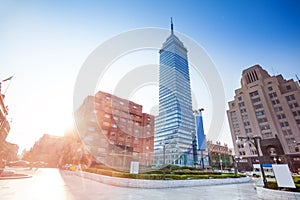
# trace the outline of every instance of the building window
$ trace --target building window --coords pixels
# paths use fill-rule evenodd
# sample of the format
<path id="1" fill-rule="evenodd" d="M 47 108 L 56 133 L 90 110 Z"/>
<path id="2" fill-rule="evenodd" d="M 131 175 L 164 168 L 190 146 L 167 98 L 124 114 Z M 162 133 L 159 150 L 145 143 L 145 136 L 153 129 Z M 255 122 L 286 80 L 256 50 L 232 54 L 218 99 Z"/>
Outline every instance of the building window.
<path id="1" fill-rule="evenodd" d="M 273 105 L 279 104 L 281 102 L 277 99 L 275 100 L 273 100 L 271 101 Z"/>
<path id="2" fill-rule="evenodd" d="M 289 128 L 288 130 L 284 130 L 282 131 L 285 136 L 292 135 L 294 134 L 292 132 Z"/>
<path id="3" fill-rule="evenodd" d="M 257 151 L 256 150 L 252 150 L 252 154 L 255 155 L 257 155 Z"/>
<path id="4" fill-rule="evenodd" d="M 300 119 L 296 119 L 296 123 L 299 124 L 300 124 Z"/>
<path id="5" fill-rule="evenodd" d="M 243 113 L 247 112 L 245 108 L 244 108 L 239 111 L 242 113 Z"/>
<path id="6" fill-rule="evenodd" d="M 291 90 L 291 86 L 289 85 L 287 85 L 286 88 L 287 90 Z"/>
<path id="7" fill-rule="evenodd" d="M 240 97 L 239 95 L 238 100 L 241 101 L 242 99 L 241 95 Z"/>
<path id="8" fill-rule="evenodd" d="M 287 143 L 292 144 L 295 142 L 295 138 L 291 137 L 293 138 L 286 138 Z"/>
<path id="9" fill-rule="evenodd" d="M 294 116 L 300 116 L 300 110 L 296 110 L 298 111 L 294 111 L 292 112 Z"/>
<path id="10" fill-rule="evenodd" d="M 259 118 L 258 121 L 260 123 L 268 122 L 267 118 L 263 117 L 265 118 Z"/>
<path id="11" fill-rule="evenodd" d="M 251 124 L 249 123 L 251 122 L 247 121 L 245 123 L 244 121 L 244 126 L 249 126 Z"/>
<path id="12" fill-rule="evenodd" d="M 277 97 L 277 93 L 275 92 L 271 93 L 269 95 L 270 98 L 274 98 Z"/>
<path id="13" fill-rule="evenodd" d="M 281 127 L 285 127 L 290 125 L 289 124 L 286 120 L 285 122 L 282 122 L 280 123 Z"/>
<path id="14" fill-rule="evenodd" d="M 243 120 L 247 120 L 248 119 L 248 115 L 243 115 L 242 118 Z"/>
<path id="15" fill-rule="evenodd" d="M 290 96 L 286 96 L 286 100 L 289 101 L 295 100 L 295 96 L 293 95 L 288 95 Z"/>
<path id="16" fill-rule="evenodd" d="M 120 119 L 116 116 L 115 116 L 112 118 L 116 121 L 118 121 Z"/>
<path id="17" fill-rule="evenodd" d="M 253 109 L 258 109 L 263 108 L 263 105 L 262 104 L 258 104 L 253 106 L 255 108 Z"/>
<path id="18" fill-rule="evenodd" d="M 103 123 L 104 126 L 110 126 L 110 123 L 105 121 Z"/>
<path id="19" fill-rule="evenodd" d="M 232 116 L 235 116 L 236 115 L 236 111 L 234 111 L 230 112 L 231 117 Z"/>
<path id="20" fill-rule="evenodd" d="M 282 107 L 276 107 L 274 108 L 275 112 L 279 112 L 282 111 Z"/>
<path id="21" fill-rule="evenodd" d="M 286 115 L 284 114 L 281 114 L 277 115 L 278 120 L 279 119 L 283 119 L 286 118 Z"/>
<path id="22" fill-rule="evenodd" d="M 232 120 L 233 122 L 237 122 L 237 118 L 235 117 L 233 117 Z"/>
<path id="23" fill-rule="evenodd" d="M 235 128 L 239 128 L 239 125 L 237 124 L 233 124 L 234 129 Z"/>
<path id="24" fill-rule="evenodd" d="M 272 87 L 268 87 L 268 90 L 271 91 L 274 89 Z"/>
<path id="25" fill-rule="evenodd" d="M 258 111 L 254 113 L 257 115 L 255 116 L 260 116 L 265 114 L 265 112 L 263 111 Z"/>
<path id="26" fill-rule="evenodd" d="M 252 131 L 252 129 L 250 128 L 248 128 L 246 129 L 245 130 L 246 133 L 251 133 Z"/>
<path id="27" fill-rule="evenodd" d="M 110 115 L 109 114 L 105 114 L 104 117 L 108 119 L 110 118 Z"/>
<path id="28" fill-rule="evenodd" d="M 272 132 L 267 132 L 262 134 L 264 138 L 265 137 L 272 137 Z"/>
<path id="29" fill-rule="evenodd" d="M 290 103 L 290 108 L 294 108 L 299 107 L 298 104 L 299 103 L 292 103 L 291 105 Z"/>
<path id="30" fill-rule="evenodd" d="M 240 102 L 242 103 L 239 103 L 239 107 L 241 107 L 245 106 L 244 102 Z"/>
<path id="31" fill-rule="evenodd" d="M 231 103 L 231 106 L 234 107 L 235 105 L 235 103 Z"/>
<path id="32" fill-rule="evenodd" d="M 258 95 L 258 91 L 257 91 L 250 93 L 250 96 L 253 97 Z"/>
<path id="33" fill-rule="evenodd" d="M 237 135 L 241 134 L 240 133 L 240 130 L 236 130 L 235 133 Z"/>
<path id="34" fill-rule="evenodd" d="M 251 100 L 253 101 L 251 102 L 255 103 L 260 101 L 262 100 L 258 97 Z"/>
<path id="35" fill-rule="evenodd" d="M 122 118 L 120 118 L 121 123 L 122 122 L 126 122 L 126 119 Z"/>
<path id="36" fill-rule="evenodd" d="M 262 130 L 266 130 L 270 129 L 270 126 L 268 125 L 264 125 L 260 126 L 261 131 Z"/>

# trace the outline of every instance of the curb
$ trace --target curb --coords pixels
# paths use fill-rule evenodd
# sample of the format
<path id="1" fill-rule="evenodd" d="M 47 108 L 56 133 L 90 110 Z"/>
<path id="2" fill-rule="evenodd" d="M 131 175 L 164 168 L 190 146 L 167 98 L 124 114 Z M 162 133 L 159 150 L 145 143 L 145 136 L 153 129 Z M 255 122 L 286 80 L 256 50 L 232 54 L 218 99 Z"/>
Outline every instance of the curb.
<path id="1" fill-rule="evenodd" d="M 12 176 L 0 176 L 0 180 L 6 180 L 17 179 L 32 178 L 32 176 L 23 174 L 16 174 Z"/>
<path id="2" fill-rule="evenodd" d="M 300 198 L 300 193 L 296 192 L 285 191 L 275 190 L 265 188 L 261 187 L 257 187 L 256 190 L 257 190 L 257 194 L 260 199 L 269 200 L 299 200 Z"/>
<path id="3" fill-rule="evenodd" d="M 96 174 L 80 171 L 60 171 L 62 176 L 67 175 L 73 175 L 92 180 L 105 184 L 122 187 L 135 188 L 142 188 L 153 189 L 168 188 L 191 187 L 202 186 L 217 185 L 228 184 L 245 183 L 251 181 L 251 178 L 247 177 L 239 178 L 214 179 L 209 179 L 187 180 L 151 180 L 133 179 L 113 177 Z"/>

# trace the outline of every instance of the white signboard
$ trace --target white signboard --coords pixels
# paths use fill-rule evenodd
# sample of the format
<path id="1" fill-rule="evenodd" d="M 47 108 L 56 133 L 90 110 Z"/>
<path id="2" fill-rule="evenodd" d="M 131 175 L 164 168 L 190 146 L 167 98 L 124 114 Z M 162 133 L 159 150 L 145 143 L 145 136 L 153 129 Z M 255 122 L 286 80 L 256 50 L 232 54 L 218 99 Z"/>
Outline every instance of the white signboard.
<path id="1" fill-rule="evenodd" d="M 273 164 L 272 167 L 274 172 L 278 187 L 296 188 L 290 171 L 287 164 L 276 164 L 278 165 Z"/>
<path id="2" fill-rule="evenodd" d="M 131 164 L 130 169 L 130 173 L 133 174 L 138 174 L 139 172 L 139 162 L 136 162 L 132 161 Z"/>

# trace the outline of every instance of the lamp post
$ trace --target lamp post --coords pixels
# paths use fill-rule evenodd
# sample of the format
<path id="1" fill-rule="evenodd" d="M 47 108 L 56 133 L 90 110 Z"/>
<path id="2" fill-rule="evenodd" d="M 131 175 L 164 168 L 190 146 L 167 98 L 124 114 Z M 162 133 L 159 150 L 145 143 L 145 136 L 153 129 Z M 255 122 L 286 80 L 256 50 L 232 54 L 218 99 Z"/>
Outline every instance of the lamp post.
<path id="1" fill-rule="evenodd" d="M 220 167 L 221 173 L 223 169 L 222 164 L 223 162 L 221 154 L 219 152 L 218 156 L 219 154 L 219 159 Z"/>
<path id="2" fill-rule="evenodd" d="M 159 144 L 162 146 L 163 146 L 163 180 L 165 180 L 165 174 L 166 176 L 165 172 L 166 158 L 166 154 L 165 156 L 166 152 L 166 145 L 170 143 L 163 142 Z"/>
<path id="3" fill-rule="evenodd" d="M 261 172 L 263 180 L 264 187 L 267 188 L 267 181 L 262 164 L 261 156 L 263 156 L 260 153 L 260 145 L 261 137 L 259 136 L 249 137 L 250 136 L 246 137 L 238 137 L 236 142 L 238 143 L 244 140 L 246 144 L 246 142 L 248 142 L 254 145 L 257 151 L 258 158 L 260 167 L 261 168 Z"/>
<path id="4" fill-rule="evenodd" d="M 277 164 L 281 162 L 281 158 L 279 156 L 278 158 L 274 157 L 273 159 L 276 165 Z"/>
<path id="5" fill-rule="evenodd" d="M 237 174 L 237 161 L 238 157 L 236 156 L 232 156 L 233 165 L 234 169 L 234 173 L 236 177 Z"/>

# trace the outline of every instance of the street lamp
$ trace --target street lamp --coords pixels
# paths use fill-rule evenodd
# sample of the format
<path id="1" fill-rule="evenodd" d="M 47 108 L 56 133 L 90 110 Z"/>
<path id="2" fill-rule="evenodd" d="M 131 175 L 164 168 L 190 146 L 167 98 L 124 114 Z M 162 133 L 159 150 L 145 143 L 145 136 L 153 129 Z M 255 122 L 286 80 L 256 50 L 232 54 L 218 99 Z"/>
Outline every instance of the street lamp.
<path id="1" fill-rule="evenodd" d="M 281 162 L 281 158 L 279 156 L 278 158 L 274 157 L 273 159 L 276 165 L 277 164 Z"/>
<path id="2" fill-rule="evenodd" d="M 234 173 L 236 177 L 237 174 L 237 161 L 238 157 L 236 156 L 232 156 L 233 165 L 234 169 Z"/>
<path id="3" fill-rule="evenodd" d="M 240 142 L 244 140 L 245 140 L 245 143 L 248 142 L 252 144 L 253 144 L 257 151 L 259 163 L 261 170 L 261 172 L 263 180 L 264 187 L 267 188 L 267 181 L 262 164 L 261 156 L 263 156 L 260 153 L 260 145 L 261 137 L 259 136 L 249 137 L 249 136 L 247 137 L 237 137 L 236 143 L 238 144 Z"/>
<path id="4" fill-rule="evenodd" d="M 166 152 L 166 145 L 170 143 L 167 142 L 163 142 L 159 144 L 162 146 L 163 146 L 163 180 L 165 180 L 165 174 L 166 176 L 165 172 L 166 158 L 166 154 L 165 156 Z"/>
<path id="5" fill-rule="evenodd" d="M 238 171 L 238 166 L 239 160 L 242 160 L 243 158 L 239 156 L 232 156 L 234 168 L 234 172 L 236 176 Z"/>
<path id="6" fill-rule="evenodd" d="M 221 154 L 219 152 L 218 156 L 219 154 L 219 159 L 220 167 L 221 173 L 223 169 L 222 164 L 223 162 Z"/>

